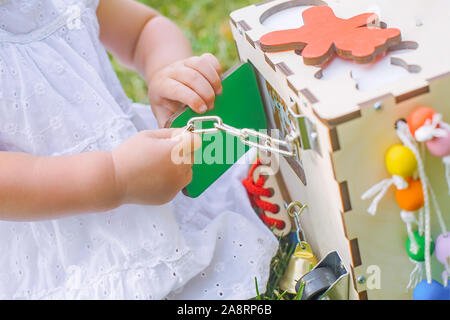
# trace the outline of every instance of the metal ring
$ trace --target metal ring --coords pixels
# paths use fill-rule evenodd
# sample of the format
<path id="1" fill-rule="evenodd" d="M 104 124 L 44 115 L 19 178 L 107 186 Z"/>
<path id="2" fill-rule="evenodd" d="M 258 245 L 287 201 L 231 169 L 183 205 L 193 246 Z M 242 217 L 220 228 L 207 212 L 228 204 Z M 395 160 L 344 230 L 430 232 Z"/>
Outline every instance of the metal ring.
<path id="1" fill-rule="evenodd" d="M 190 119 L 187 124 L 186 129 L 188 131 L 199 134 L 210 133 L 214 133 L 218 131 L 217 126 L 216 128 L 217 124 L 219 126 L 223 125 L 223 121 L 220 117 L 216 116 L 207 116 L 203 117 L 195 117 Z M 198 122 L 212 122 L 213 120 L 214 124 L 213 128 L 203 129 L 198 129 L 198 131 L 195 127 L 195 123 Z"/>
<path id="2" fill-rule="evenodd" d="M 286 208 L 288 214 L 293 218 L 296 218 L 300 217 L 300 216 L 307 207 L 306 203 L 305 205 L 301 203 L 298 201 L 293 201 L 288 205 L 287 210 Z M 298 208 L 297 207 L 301 210 L 297 211 L 296 210 L 294 214 L 293 210 L 294 208 Z"/>

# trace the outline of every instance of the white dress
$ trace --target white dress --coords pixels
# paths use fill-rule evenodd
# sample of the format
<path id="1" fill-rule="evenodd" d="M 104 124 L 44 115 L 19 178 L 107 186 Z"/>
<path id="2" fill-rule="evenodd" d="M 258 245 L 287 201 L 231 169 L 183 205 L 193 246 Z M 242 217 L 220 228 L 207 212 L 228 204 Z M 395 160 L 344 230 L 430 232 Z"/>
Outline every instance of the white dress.
<path id="1" fill-rule="evenodd" d="M 106 213 L 83 215 L 59 220 L 28 223 L 0 222 L 0 299 L 158 299 L 165 298 L 182 299 L 246 299 L 256 296 L 253 278 L 257 277 L 262 292 L 267 282 L 270 261 L 277 248 L 277 240 L 259 220 L 252 210 L 240 181 L 248 167 L 237 166 L 220 179 L 214 186 L 198 199 L 189 199 L 180 194 L 170 205 L 159 207 L 128 205 Z M 156 128 L 156 123 L 148 106 L 134 106 L 124 93 L 98 37 L 99 28 L 96 16 L 97 1 L 43 0 L 0 0 L 0 150 L 22 152 L 45 156 L 67 155 L 94 150 L 110 150 L 140 130 Z"/>

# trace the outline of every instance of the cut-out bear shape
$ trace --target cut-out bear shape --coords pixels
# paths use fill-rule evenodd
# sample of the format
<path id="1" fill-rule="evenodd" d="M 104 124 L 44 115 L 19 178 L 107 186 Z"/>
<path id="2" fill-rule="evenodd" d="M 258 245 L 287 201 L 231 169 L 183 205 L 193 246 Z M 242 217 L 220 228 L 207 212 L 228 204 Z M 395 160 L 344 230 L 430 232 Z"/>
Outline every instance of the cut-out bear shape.
<path id="1" fill-rule="evenodd" d="M 304 59 L 304 63 L 308 65 L 318 65 L 327 61 L 335 52 L 340 56 L 347 59 L 352 59 L 358 63 L 368 63 L 373 61 L 379 53 L 383 53 L 392 46 L 399 44 L 401 41 L 401 34 L 400 30 L 393 28 L 384 29 L 370 25 L 377 21 L 378 17 L 375 13 L 366 13 L 347 19 L 337 18 L 331 8 L 327 6 L 318 6 L 307 9 L 303 13 L 304 25 L 296 29 L 286 30 L 271 32 L 263 36 L 260 40 L 261 47 L 263 51 L 270 52 L 293 50 L 302 50 L 302 55 Z"/>

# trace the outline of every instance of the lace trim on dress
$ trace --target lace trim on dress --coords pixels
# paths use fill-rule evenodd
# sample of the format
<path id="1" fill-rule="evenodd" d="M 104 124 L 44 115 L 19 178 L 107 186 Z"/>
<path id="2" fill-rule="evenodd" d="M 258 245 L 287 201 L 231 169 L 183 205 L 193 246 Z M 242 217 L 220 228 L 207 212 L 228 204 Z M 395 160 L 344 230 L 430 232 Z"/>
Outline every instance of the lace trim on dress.
<path id="1" fill-rule="evenodd" d="M 45 26 L 35 30 L 29 33 L 23 34 L 18 34 L 0 33 L 0 43 L 6 42 L 11 43 L 25 44 L 37 41 L 40 41 L 48 37 L 57 31 L 61 28 L 65 26 L 70 29 L 79 29 L 81 26 L 81 17 L 87 8 L 87 4 L 91 3 L 93 1 L 87 0 L 88 1 L 83 1 L 73 5 L 69 6 L 64 13 L 59 16 L 53 21 Z"/>
<path id="2" fill-rule="evenodd" d="M 132 265 L 115 266 L 108 270 L 93 277 L 87 276 L 82 267 L 74 265 L 67 267 L 67 279 L 65 285 L 48 290 L 44 290 L 39 292 L 26 294 L 22 293 L 17 294 L 13 299 L 19 299 L 24 298 L 36 300 L 45 299 L 51 299 L 55 296 L 61 298 L 61 294 L 65 299 L 80 299 L 79 295 L 85 290 L 90 291 L 96 291 L 92 298 L 98 298 L 105 295 L 111 295 L 115 299 L 113 290 L 107 285 L 114 282 L 122 273 L 133 272 L 137 280 L 148 278 L 155 275 L 147 274 L 147 270 L 154 268 L 155 266 L 163 264 L 173 273 L 174 277 L 178 277 L 180 267 L 184 266 L 191 263 L 193 256 L 193 252 L 189 250 L 182 254 L 178 259 L 173 261 L 160 259 L 148 263 L 142 262 L 136 263 Z M 145 294 L 147 299 L 160 299 L 164 297 L 148 297 L 149 292 L 141 292 L 136 286 L 135 290 L 136 298 L 142 299 Z M 113 281 L 108 281 L 109 278 Z"/>

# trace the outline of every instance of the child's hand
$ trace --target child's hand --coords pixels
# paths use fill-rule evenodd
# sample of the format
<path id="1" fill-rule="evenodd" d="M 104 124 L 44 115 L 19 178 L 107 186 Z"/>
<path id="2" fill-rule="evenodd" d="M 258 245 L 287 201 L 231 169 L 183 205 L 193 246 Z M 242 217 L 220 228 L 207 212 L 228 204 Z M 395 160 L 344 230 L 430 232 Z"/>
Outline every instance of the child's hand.
<path id="1" fill-rule="evenodd" d="M 193 151 L 202 145 L 200 136 L 185 132 L 181 129 L 163 129 L 161 130 L 140 132 L 122 144 L 112 152 L 117 186 L 122 199 L 121 203 L 127 203 L 153 205 L 160 205 L 171 201 L 182 188 L 189 184 L 192 178 Z"/>
<path id="2" fill-rule="evenodd" d="M 187 105 L 198 113 L 204 113 L 214 107 L 215 96 L 222 93 L 221 76 L 221 68 L 217 59 L 211 54 L 205 54 L 199 57 L 192 57 L 185 60 L 179 61 L 166 67 L 159 71 L 148 81 L 149 91 L 149 98 L 151 106 L 160 126 L 163 127 L 168 119 L 179 110 L 180 106 Z"/>

